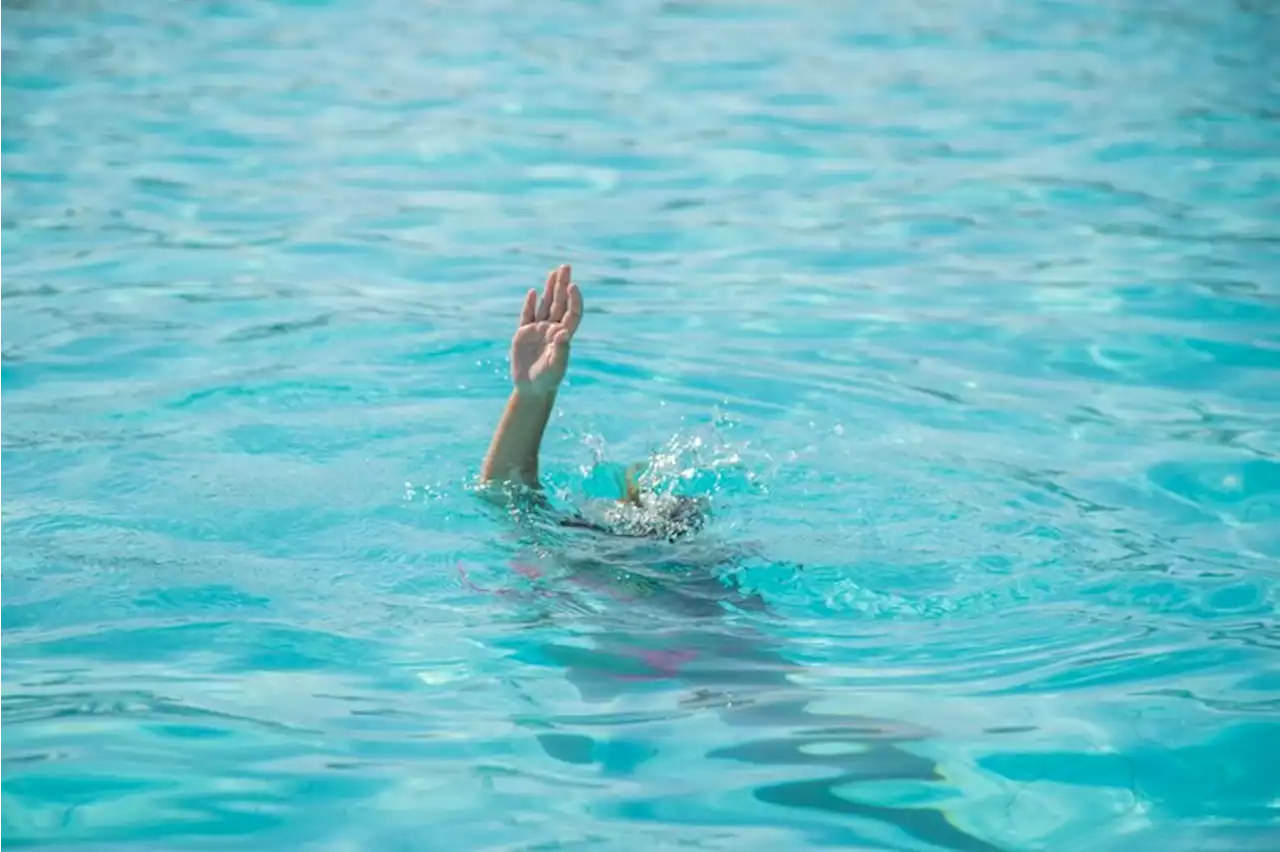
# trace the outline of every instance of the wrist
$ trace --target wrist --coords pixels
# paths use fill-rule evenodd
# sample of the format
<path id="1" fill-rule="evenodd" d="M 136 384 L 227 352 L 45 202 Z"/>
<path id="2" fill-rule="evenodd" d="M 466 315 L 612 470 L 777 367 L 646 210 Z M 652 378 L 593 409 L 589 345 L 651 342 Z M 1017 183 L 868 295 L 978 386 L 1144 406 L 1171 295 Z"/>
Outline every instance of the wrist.
<path id="1" fill-rule="evenodd" d="M 516 385 L 513 389 L 511 395 L 512 399 L 517 402 L 544 403 L 554 399 L 557 388 L 541 388 L 531 385 Z"/>

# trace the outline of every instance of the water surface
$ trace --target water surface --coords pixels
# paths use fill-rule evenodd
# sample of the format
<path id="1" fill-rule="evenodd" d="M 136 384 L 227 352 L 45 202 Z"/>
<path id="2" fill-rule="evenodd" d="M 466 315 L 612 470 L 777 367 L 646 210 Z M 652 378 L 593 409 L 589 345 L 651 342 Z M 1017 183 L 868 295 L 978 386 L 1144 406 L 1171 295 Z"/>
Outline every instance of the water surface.
<path id="1" fill-rule="evenodd" d="M 66 2 L 6 2 L 3 24 L 3 534 L 3 829 L 10 845 L 55 848 L 522 849 L 1267 850 L 1280 832 L 1280 460 L 1280 20 L 1268 2 L 548 2 Z M 507 390 L 505 351 L 524 290 L 565 259 L 574 263 L 589 306 L 543 456 L 549 492 L 565 507 L 605 493 L 599 466 L 658 455 L 659 484 L 711 499 L 712 522 L 691 542 L 647 544 L 537 527 L 495 511 L 468 491 Z"/>

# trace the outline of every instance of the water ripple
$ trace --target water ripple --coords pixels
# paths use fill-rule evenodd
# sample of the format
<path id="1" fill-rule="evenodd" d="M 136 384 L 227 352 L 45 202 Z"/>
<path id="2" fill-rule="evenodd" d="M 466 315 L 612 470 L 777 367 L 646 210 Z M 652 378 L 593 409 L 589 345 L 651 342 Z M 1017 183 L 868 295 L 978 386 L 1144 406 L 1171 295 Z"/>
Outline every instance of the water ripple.
<path id="1" fill-rule="evenodd" d="M 242 1 L 188 4 L 6 1 L 4 11 L 4 488 L 4 821 L 11 843 L 35 847 L 427 848 L 437 839 L 474 849 L 784 848 L 1158 850 L 1271 849 L 1277 826 L 1280 561 L 1280 312 L 1277 12 L 1268 2 L 870 2 L 843 16 L 824 4 L 647 0 L 544 4 Z M 507 389 L 505 350 L 520 292 L 567 259 L 587 292 L 587 314 L 543 456 L 549 495 L 565 506 L 608 495 L 614 466 L 650 457 L 653 486 L 707 499 L 712 520 L 693 542 L 610 542 L 493 511 L 468 489 Z"/>

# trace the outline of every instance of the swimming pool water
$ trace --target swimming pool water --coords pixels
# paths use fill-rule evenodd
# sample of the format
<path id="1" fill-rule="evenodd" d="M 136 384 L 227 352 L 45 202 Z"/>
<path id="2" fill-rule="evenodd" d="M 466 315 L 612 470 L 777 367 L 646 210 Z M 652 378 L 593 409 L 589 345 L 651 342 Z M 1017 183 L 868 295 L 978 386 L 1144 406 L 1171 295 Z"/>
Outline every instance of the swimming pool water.
<path id="1" fill-rule="evenodd" d="M 976 0 L 895 2 L 187 2 L 6 2 L 3 19 L 3 833 L 16 849 L 533 849 L 1264 850 L 1280 833 L 1280 17 L 1269 2 Z M 657 455 L 660 484 L 711 498 L 713 519 L 697 540 L 666 546 L 529 530 L 468 491 L 507 391 L 505 352 L 523 291 L 559 261 L 573 261 L 588 309 L 543 457 L 549 490 L 563 506 L 606 493 L 600 466 Z"/>

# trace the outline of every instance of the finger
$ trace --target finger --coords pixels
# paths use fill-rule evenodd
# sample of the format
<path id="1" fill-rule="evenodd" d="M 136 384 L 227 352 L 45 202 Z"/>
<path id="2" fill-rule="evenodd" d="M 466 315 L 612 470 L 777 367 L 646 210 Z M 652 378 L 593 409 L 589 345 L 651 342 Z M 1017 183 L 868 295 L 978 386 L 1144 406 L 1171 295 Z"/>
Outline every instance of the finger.
<path id="1" fill-rule="evenodd" d="M 557 348 L 567 347 L 572 337 L 572 333 L 566 329 L 560 329 L 551 340 Z"/>
<path id="2" fill-rule="evenodd" d="M 553 270 L 548 276 L 546 282 L 541 301 L 538 305 L 535 318 L 539 321 L 547 320 L 549 316 L 552 302 L 553 294 L 556 284 L 558 270 Z"/>
<path id="3" fill-rule="evenodd" d="M 575 284 L 570 284 L 568 288 L 568 306 L 562 322 L 565 332 L 571 337 L 576 331 L 581 321 L 583 310 L 583 299 L 580 288 Z"/>
<path id="4" fill-rule="evenodd" d="M 548 318 L 552 322 L 560 322 L 564 317 L 567 306 L 567 289 L 571 275 L 569 265 L 562 265 L 557 271 L 557 275 L 551 311 Z"/>
<path id="5" fill-rule="evenodd" d="M 534 323 L 537 303 L 537 291 L 531 288 L 527 293 L 524 300 L 522 308 L 519 326 L 523 326 Z"/>

